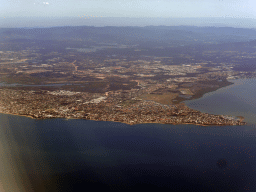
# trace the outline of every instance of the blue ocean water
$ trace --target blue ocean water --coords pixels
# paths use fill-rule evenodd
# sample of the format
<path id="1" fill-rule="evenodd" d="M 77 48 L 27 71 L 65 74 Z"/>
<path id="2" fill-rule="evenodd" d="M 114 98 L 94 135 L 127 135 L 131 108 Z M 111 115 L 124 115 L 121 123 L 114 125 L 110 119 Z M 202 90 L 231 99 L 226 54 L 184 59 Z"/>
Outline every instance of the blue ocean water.
<path id="1" fill-rule="evenodd" d="M 2 156 L 1 170 L 12 172 L 17 181 L 20 180 L 21 185 L 25 185 L 25 191 L 83 191 L 88 189 L 110 191 L 152 190 L 173 191 L 256 191 L 256 163 L 255 159 L 256 153 L 256 130 L 250 126 L 210 126 L 206 127 L 193 125 L 172 125 L 152 124 L 130 125 L 114 122 L 102 122 L 83 120 L 71 120 L 59 119 L 37 120 L 19 116 L 0 114 L 0 148 Z M 6 175 L 1 171 L 0 180 L 6 179 Z"/>

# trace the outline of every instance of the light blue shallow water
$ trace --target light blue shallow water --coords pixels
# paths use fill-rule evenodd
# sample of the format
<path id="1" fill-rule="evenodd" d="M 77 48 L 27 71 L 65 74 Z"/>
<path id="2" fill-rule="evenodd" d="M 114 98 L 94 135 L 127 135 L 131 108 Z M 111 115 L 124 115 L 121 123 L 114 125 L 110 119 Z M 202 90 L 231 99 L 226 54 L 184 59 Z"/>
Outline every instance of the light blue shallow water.
<path id="1" fill-rule="evenodd" d="M 188 106 L 194 109 L 204 112 L 213 114 L 237 116 L 241 116 L 245 117 L 245 121 L 251 124 L 256 125 L 256 79 L 239 79 L 235 80 L 229 80 L 235 84 L 220 89 L 216 91 L 209 93 L 205 94 L 202 98 L 197 99 L 188 101 L 184 101 Z"/>

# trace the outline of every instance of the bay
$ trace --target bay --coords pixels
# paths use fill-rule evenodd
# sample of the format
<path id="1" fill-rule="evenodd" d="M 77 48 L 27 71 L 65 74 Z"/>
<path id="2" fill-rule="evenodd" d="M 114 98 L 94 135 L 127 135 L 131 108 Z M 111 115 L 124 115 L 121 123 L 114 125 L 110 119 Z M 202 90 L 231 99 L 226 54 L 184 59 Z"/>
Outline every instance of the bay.
<path id="1" fill-rule="evenodd" d="M 228 80 L 234 84 L 217 90 L 213 92 L 207 93 L 202 97 L 198 99 L 185 101 L 186 105 L 194 109 L 198 110 L 202 112 L 214 114 L 219 115 L 242 116 L 245 118 L 244 122 L 248 122 L 251 127 L 255 127 L 256 123 L 256 79 L 238 79 L 234 80 Z"/>

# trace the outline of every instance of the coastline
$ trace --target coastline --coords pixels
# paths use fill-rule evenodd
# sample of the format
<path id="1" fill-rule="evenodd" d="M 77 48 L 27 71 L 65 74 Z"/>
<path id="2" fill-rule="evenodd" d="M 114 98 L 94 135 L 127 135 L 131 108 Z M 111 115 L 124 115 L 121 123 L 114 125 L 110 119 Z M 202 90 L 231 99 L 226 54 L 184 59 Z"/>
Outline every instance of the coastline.
<path id="1" fill-rule="evenodd" d="M 190 99 L 183 101 L 185 102 L 187 101 L 199 99 L 203 97 L 204 95 L 213 93 L 214 92 L 223 88 L 225 88 L 229 87 L 233 85 L 235 85 L 235 83 L 230 81 L 229 82 L 227 78 L 227 81 L 228 83 L 221 86 L 217 88 L 211 89 L 209 91 L 205 90 L 196 94 L 195 96 Z"/>
<path id="2" fill-rule="evenodd" d="M 224 87 L 220 89 L 213 93 L 207 93 L 201 98 L 194 100 L 188 100 L 184 102 L 187 106 L 193 109 L 198 110 L 204 113 L 218 114 L 222 114 L 234 117 L 240 120 L 240 121 L 244 121 L 251 125 L 256 124 L 256 118 L 255 120 L 256 114 L 256 105 L 254 97 L 253 97 L 256 93 L 255 88 L 256 78 L 239 78 L 235 79 L 228 79 L 228 81 L 233 83 L 232 85 Z"/>
<path id="3" fill-rule="evenodd" d="M 120 122 L 130 125 L 154 123 L 159 124 L 165 124 L 178 125 L 187 124 L 205 126 L 215 126 L 238 125 L 244 125 L 248 123 L 243 121 L 245 118 L 240 115 L 230 117 L 226 115 L 222 115 L 205 112 L 191 108 L 185 103 L 170 105 L 165 105 L 152 101 L 141 100 L 129 106 L 110 105 L 105 101 L 98 103 L 91 103 L 87 104 L 80 100 L 74 99 L 74 101 L 70 100 L 71 105 L 66 107 L 60 104 L 60 97 L 57 95 L 42 94 L 40 95 L 32 94 L 29 92 L 2 89 L 2 95 L 7 97 L 0 102 L 0 113 L 12 115 L 22 116 L 38 120 L 58 118 L 69 119 L 80 119 L 98 121 Z M 225 88 L 234 85 L 234 82 L 230 82 L 230 85 L 224 86 L 218 89 Z M 48 102 L 43 102 L 39 103 L 35 100 L 39 98 L 43 101 L 50 101 Z M 26 101 L 16 102 L 21 98 L 26 98 Z M 51 106 L 51 108 L 45 107 L 46 104 Z M 5 103 L 6 99 L 8 99 L 10 103 Z"/>
<path id="4" fill-rule="evenodd" d="M 235 126 L 237 125 L 223 124 L 207 124 L 189 123 L 171 123 L 155 122 L 151 122 L 147 121 L 139 123 L 129 123 L 121 121 L 114 121 L 108 120 L 104 121 L 104 120 L 91 119 L 81 118 L 67 117 L 61 118 L 63 117 L 55 117 L 41 118 L 37 118 L 30 115 L 24 115 L 8 113 L 0 112 L 0 114 L 12 115 L 15 116 L 26 117 L 31 119 L 40 120 L 58 119 L 73 120 L 85 120 L 96 121 L 107 122 L 111 122 L 124 123 L 124 124 L 132 126 L 132 125 L 147 124 L 161 124 L 178 125 L 193 125 L 206 127 L 211 126 Z M 239 125 L 239 126 L 248 124 L 245 122 L 243 122 L 244 117 L 240 116 L 239 117 L 239 122 L 243 124 Z"/>
<path id="5" fill-rule="evenodd" d="M 240 121 L 242 121 L 246 118 L 242 116 L 237 116 L 235 117 L 239 118 Z"/>

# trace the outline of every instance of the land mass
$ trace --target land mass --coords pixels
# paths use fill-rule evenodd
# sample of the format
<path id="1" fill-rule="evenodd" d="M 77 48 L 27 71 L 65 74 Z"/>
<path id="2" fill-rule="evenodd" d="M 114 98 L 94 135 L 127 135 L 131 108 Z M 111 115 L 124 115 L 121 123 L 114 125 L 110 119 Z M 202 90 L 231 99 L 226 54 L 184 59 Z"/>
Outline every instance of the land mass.
<path id="1" fill-rule="evenodd" d="M 152 101 L 148 101 L 140 99 L 131 99 L 129 105 L 125 104 L 120 105 L 117 101 L 113 106 L 113 101 L 111 101 L 111 97 L 101 96 L 95 98 L 88 102 L 88 95 L 85 93 L 65 91 L 59 91 L 55 92 L 43 91 L 38 92 L 32 91 L 0 89 L 1 98 L 0 99 L 0 112 L 4 113 L 27 116 L 38 119 L 59 118 L 67 118 L 84 119 L 102 121 L 114 121 L 129 124 L 151 123 L 174 124 L 185 124 L 208 125 L 243 125 L 246 123 L 241 121 L 243 120 L 221 115 L 212 115 L 188 108 L 185 104 L 168 105 L 162 104 Z"/>
<path id="2" fill-rule="evenodd" d="M 204 94 L 232 84 L 227 79 L 256 77 L 256 68 L 254 64 L 256 59 L 255 49 L 256 41 L 251 39 L 256 34 L 255 30 L 243 30 L 232 28 L 162 27 L 85 27 L 64 27 L 50 28 L 46 30 L 38 29 L 0 29 L 0 112 L 5 113 L 28 116 L 39 119 L 52 118 L 71 118 L 121 122 L 129 124 L 146 123 L 159 123 L 182 124 L 188 123 L 200 125 L 244 125 L 243 118 L 234 118 L 226 116 L 206 114 L 189 108 L 181 102 L 198 98 Z M 225 38 L 232 30 L 234 35 Z"/>

